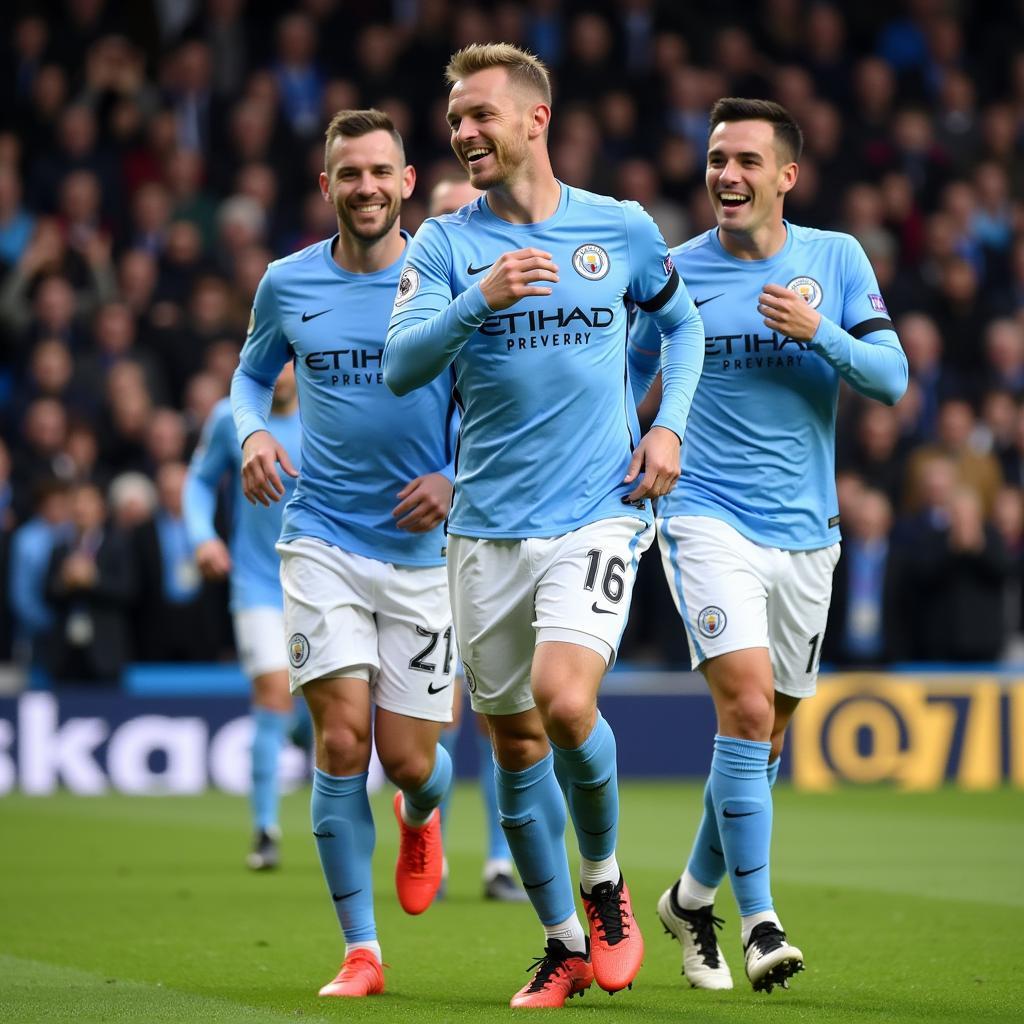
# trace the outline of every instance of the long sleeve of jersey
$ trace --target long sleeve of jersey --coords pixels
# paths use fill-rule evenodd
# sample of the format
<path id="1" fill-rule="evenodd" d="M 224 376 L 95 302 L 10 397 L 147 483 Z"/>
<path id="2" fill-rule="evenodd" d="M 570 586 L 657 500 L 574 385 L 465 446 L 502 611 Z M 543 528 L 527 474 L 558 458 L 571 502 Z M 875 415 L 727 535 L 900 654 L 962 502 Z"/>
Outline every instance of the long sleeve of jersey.
<path id="1" fill-rule="evenodd" d="M 671 429 L 681 440 L 703 364 L 704 352 L 703 326 L 698 312 L 673 263 L 659 229 L 647 213 L 636 203 L 625 203 L 627 238 L 635 269 L 630 285 L 630 296 L 654 328 L 648 341 L 639 350 L 631 339 L 627 348 L 627 363 L 634 400 L 645 396 L 660 366 L 664 378 L 661 404 L 653 425 Z M 634 370 L 640 381 L 633 380 Z"/>
<path id="2" fill-rule="evenodd" d="M 871 266 L 860 245 L 850 238 L 846 251 L 848 283 L 842 325 L 823 317 L 811 342 L 812 350 L 821 355 L 859 393 L 892 406 L 902 397 L 908 385 L 908 363 L 884 304 Z"/>
<path id="3" fill-rule="evenodd" d="M 627 355 L 630 382 L 635 404 L 639 406 L 649 391 L 659 371 L 667 370 L 667 378 L 683 395 L 687 414 L 702 371 L 704 359 L 704 329 L 699 314 L 691 301 L 684 320 L 670 329 L 670 333 L 663 337 L 656 317 L 639 315 L 631 332 Z M 667 425 L 656 420 L 655 425 Z"/>
<path id="4" fill-rule="evenodd" d="M 183 508 L 186 531 L 190 542 L 194 547 L 216 538 L 215 517 L 219 483 L 232 466 L 228 447 L 236 444 L 230 406 L 224 402 L 215 407 L 203 429 L 202 436 L 190 463 L 183 494 Z"/>
<path id="5" fill-rule="evenodd" d="M 450 365 L 468 339 L 492 313 L 478 284 L 453 299 L 451 284 L 451 251 L 443 232 L 434 222 L 426 221 L 410 245 L 402 274 L 383 353 L 382 366 L 385 382 L 396 395 L 403 395 L 430 382 Z"/>
<path id="6" fill-rule="evenodd" d="M 686 294 L 685 301 L 680 300 L 671 311 L 654 313 L 651 318 L 661 336 L 659 358 L 663 381 L 661 403 L 658 414 L 652 425 L 666 427 L 674 432 L 682 439 L 694 394 L 700 378 L 704 359 L 704 334 L 701 319 L 691 299 Z M 648 380 L 644 396 L 659 369 L 655 363 L 655 370 Z M 635 398 L 637 389 L 632 384 Z"/>
<path id="7" fill-rule="evenodd" d="M 854 389 L 870 398 L 892 406 L 902 397 L 908 385 L 908 363 L 891 324 L 870 329 L 870 338 L 846 331 L 832 321 L 823 318 L 812 340 L 812 349 L 825 358 Z"/>
<path id="8" fill-rule="evenodd" d="M 280 318 L 269 269 L 260 282 L 255 295 L 250 327 L 231 386 L 231 403 L 238 444 L 242 445 L 247 437 L 258 430 L 266 430 L 271 409 L 274 386 L 282 368 L 292 356 L 291 348 L 280 327 Z"/>

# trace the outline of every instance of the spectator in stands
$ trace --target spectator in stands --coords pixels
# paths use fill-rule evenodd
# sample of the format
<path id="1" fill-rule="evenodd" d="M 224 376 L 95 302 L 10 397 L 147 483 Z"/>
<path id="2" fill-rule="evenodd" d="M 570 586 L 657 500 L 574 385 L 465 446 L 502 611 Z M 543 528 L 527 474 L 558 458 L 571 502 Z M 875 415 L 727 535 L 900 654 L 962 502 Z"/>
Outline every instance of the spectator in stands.
<path id="1" fill-rule="evenodd" d="M 135 553 L 139 582 L 136 616 L 137 658 L 144 661 L 192 661 L 215 660 L 223 647 L 226 602 L 221 615 L 217 615 L 217 596 L 224 600 L 223 590 L 202 583 L 187 536 L 182 511 L 182 497 L 186 468 L 182 462 L 167 462 L 156 471 L 157 505 L 154 517 L 140 526 L 135 534 Z"/>
<path id="2" fill-rule="evenodd" d="M 184 462 L 190 453 L 185 450 L 187 441 L 184 416 L 173 408 L 163 407 L 154 410 L 149 420 L 146 438 L 146 444 L 150 471 L 153 475 L 166 463 Z"/>
<path id="3" fill-rule="evenodd" d="M 128 610 L 135 596 L 134 567 L 126 536 L 106 522 L 106 506 L 102 492 L 94 483 L 77 484 L 71 494 L 72 537 L 55 545 L 47 576 L 46 596 L 54 611 L 54 623 L 47 642 L 47 662 L 55 682 L 88 682 L 116 685 L 131 654 L 128 624 Z"/>
<path id="4" fill-rule="evenodd" d="M 139 368 L 148 393 L 159 400 L 166 396 L 165 375 L 156 357 L 137 344 L 138 338 L 137 324 L 129 306 L 121 301 L 103 303 L 92 320 L 93 343 L 90 351 L 79 359 L 77 385 L 89 395 L 101 394 L 111 369 L 121 364 L 130 363 Z"/>
<path id="5" fill-rule="evenodd" d="M 905 643 L 902 631 L 904 598 L 899 549 L 889 540 L 893 517 L 892 506 L 885 494 L 872 488 L 862 488 L 843 507 L 843 552 L 833 577 L 833 593 L 823 651 L 824 660 L 843 666 L 880 666 L 904 656 Z"/>
<path id="6" fill-rule="evenodd" d="M 553 127 L 552 154 L 561 178 L 581 187 L 634 196 L 656 206 L 666 234 L 683 217 L 688 235 L 712 226 L 702 177 L 709 102 L 735 88 L 753 88 L 793 109 L 807 129 L 805 161 L 792 201 L 809 225 L 828 229 L 844 218 L 863 241 L 910 362 L 910 387 L 895 411 L 912 478 L 934 454 L 953 450 L 937 435 L 940 405 L 964 397 L 982 412 L 969 431 L 968 452 L 998 462 L 1007 482 L 1024 485 L 1024 370 L 1019 333 L 1024 329 L 1024 68 L 1009 22 L 991 19 L 990 5 L 913 3 L 905 16 L 883 9 L 870 13 L 832 2 L 759 4 L 687 19 L 675 5 L 647 2 L 562 5 L 549 0 L 475 7 L 444 2 L 398 4 L 387 24 L 374 6 L 288 0 L 279 7 L 212 0 L 205 4 L 161 5 L 145 39 L 130 5 L 91 2 L 12 16 L 0 103 L 0 435 L 15 462 L 10 507 L 30 515 L 33 454 L 20 433 L 29 406 L 40 397 L 63 405 L 68 438 L 39 463 L 77 482 L 90 475 L 102 483 L 127 468 L 152 473 L 152 410 L 182 409 L 191 446 L 244 333 L 254 286 L 272 257 L 334 233 L 330 209 L 304 179 L 321 148 L 301 127 L 343 109 L 381 103 L 409 128 L 425 185 L 433 184 L 450 164 L 444 90 L 435 75 L 455 44 L 480 37 L 521 39 L 549 58 L 563 99 L 572 96 Z M 112 302 L 128 307 L 133 341 L 122 351 L 93 341 L 94 327 Z M 841 461 L 891 493 L 891 473 L 859 448 L 839 452 Z M 855 439 L 861 407 L 844 395 L 839 408 Z M 863 425 L 869 448 L 892 435 L 879 418 Z M 948 517 L 948 497 L 918 514 L 933 524 Z M 414 230 L 426 210 L 413 199 L 402 216 Z M 123 317 L 111 313 L 107 330 L 124 340 Z M 262 230 L 235 200 L 259 205 Z M 636 642 L 660 644 L 658 622 Z M 231 211 L 216 245 L 217 209 Z M 908 520 L 902 516 L 892 542 L 900 548 Z M 983 487 L 986 508 L 996 490 L 990 479 Z M 975 457 L 952 452 L 960 470 Z M 636 601 L 645 601 L 642 568 Z"/>
<path id="7" fill-rule="evenodd" d="M 956 383 L 942 362 L 942 339 L 934 320 L 926 314 L 917 312 L 905 314 L 896 322 L 901 342 L 908 359 L 909 369 L 908 394 L 897 408 L 904 426 L 904 435 L 914 442 L 920 442 L 934 437 L 938 419 L 938 411 L 941 403 L 955 394 Z M 913 416 L 907 417 L 907 406 L 913 407 Z"/>
<path id="8" fill-rule="evenodd" d="M 929 660 L 976 663 L 991 662 L 999 657 L 1004 644 L 1005 625 L 1004 591 L 1012 566 L 999 534 L 985 522 L 982 500 L 974 490 L 961 486 L 955 490 L 949 505 L 949 530 L 932 545 L 920 543 L 914 547 L 910 580 L 912 593 L 921 606 L 923 654 Z"/>
<path id="9" fill-rule="evenodd" d="M 1024 495 L 1019 487 L 1007 487 L 1002 488 L 996 500 L 992 517 L 992 524 L 999 536 L 1008 557 L 1010 568 L 1006 580 L 1004 595 L 1004 630 L 1006 641 L 1002 658 L 1013 663 L 1019 663 L 1024 655 L 1024 603 L 1022 589 L 1024 578 Z"/>
<path id="10" fill-rule="evenodd" d="M 35 219 L 30 211 L 22 204 L 22 183 L 16 168 L 8 165 L 0 165 L 0 270 L 15 265 L 20 259 L 28 245 L 34 231 Z"/>
<path id="11" fill-rule="evenodd" d="M 975 491 L 981 501 L 983 512 L 988 513 L 1002 484 L 1002 476 L 998 461 L 992 454 L 979 452 L 972 447 L 971 439 L 976 423 L 974 411 L 969 403 L 962 399 L 950 399 L 940 406 L 938 421 L 938 435 L 936 443 L 919 448 L 911 455 L 907 465 L 904 510 L 911 515 L 920 512 L 925 502 L 925 488 L 923 478 L 924 464 L 936 454 L 942 454 L 953 461 L 958 483 Z"/>
<path id="12" fill-rule="evenodd" d="M 879 490 L 891 505 L 897 504 L 901 496 L 905 457 L 901 446 L 899 417 L 894 408 L 872 402 L 863 404 L 857 426 L 853 449 L 848 459 L 843 461 L 842 468 L 856 472 L 867 486 Z"/>
<path id="13" fill-rule="evenodd" d="M 1004 317 L 990 322 L 984 333 L 984 349 L 987 366 L 985 384 L 986 389 L 996 388 L 1009 392 L 1018 400 L 1024 397 L 1024 325 L 1012 318 Z"/>
<path id="14" fill-rule="evenodd" d="M 53 549 L 69 535 L 70 526 L 69 487 L 63 481 L 52 479 L 37 483 L 33 496 L 35 501 L 35 514 L 14 532 L 11 541 L 9 575 L 4 582 L 8 592 L 13 624 L 15 654 L 19 663 L 29 672 L 30 686 L 39 687 L 47 685 L 49 675 L 44 666 L 45 642 L 54 622 L 54 615 L 46 596 L 47 575 Z"/>
<path id="15" fill-rule="evenodd" d="M 145 523 L 151 520 L 156 510 L 157 496 L 155 485 L 149 477 L 139 472 L 125 472 L 114 478 L 110 485 L 108 495 L 112 522 L 127 535 L 133 534 Z"/>
<path id="16" fill-rule="evenodd" d="M 321 122 L 320 104 L 325 78 L 316 61 L 317 40 L 315 22 L 306 13 L 296 12 L 284 16 L 279 23 L 277 31 L 277 53 L 273 69 L 281 100 L 282 111 L 296 137 L 307 139 L 318 133 Z"/>
<path id="17" fill-rule="evenodd" d="M 171 205 L 171 219 L 176 220 L 185 220 L 194 224 L 200 233 L 204 250 L 208 250 L 213 243 L 216 203 L 205 187 L 205 163 L 203 154 L 195 150 L 179 149 L 170 158 L 165 169 L 165 181 Z"/>
<path id="18" fill-rule="evenodd" d="M 30 509 L 29 504 L 37 488 L 45 481 L 63 478 L 61 453 L 66 439 L 67 417 L 64 407 L 57 399 L 44 397 L 36 399 L 27 407 L 22 421 L 19 442 L 13 450 L 11 479 L 14 492 L 14 510 L 19 521 L 24 521 Z"/>
<path id="19" fill-rule="evenodd" d="M 1014 396 L 1006 390 L 992 389 L 983 394 L 981 413 L 971 444 L 978 450 L 989 452 L 998 460 L 1003 480 L 1007 482 L 1011 481 L 1018 469 L 1017 432 L 1019 409 Z"/>

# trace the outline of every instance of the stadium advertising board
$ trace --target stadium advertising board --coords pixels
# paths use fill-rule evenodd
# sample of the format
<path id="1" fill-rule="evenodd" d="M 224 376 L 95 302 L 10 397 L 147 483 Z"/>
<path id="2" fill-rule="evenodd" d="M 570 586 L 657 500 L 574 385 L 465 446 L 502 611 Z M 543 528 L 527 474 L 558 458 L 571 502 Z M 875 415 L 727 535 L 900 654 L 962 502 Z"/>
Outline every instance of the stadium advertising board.
<path id="1" fill-rule="evenodd" d="M 139 698 L 111 695 L 58 697 L 49 693 L 25 693 L 16 700 L 0 701 L 0 795 L 16 789 L 30 795 L 46 795 L 61 789 L 83 796 L 115 792 L 136 795 L 183 795 L 201 793 L 210 787 L 239 794 L 249 791 L 251 725 L 245 701 L 226 698 L 173 699 Z M 293 746 L 283 753 L 281 769 L 283 786 L 291 789 L 306 776 L 305 755 Z"/>
<path id="2" fill-rule="evenodd" d="M 989 789 L 1008 782 L 1024 788 L 1024 681 L 993 675 L 915 675 L 849 674 L 821 678 L 815 699 L 803 702 L 792 724 L 790 746 L 793 784 L 807 790 L 826 790 L 840 783 L 886 783 L 909 791 L 933 789 L 948 781 L 966 789 Z"/>
<path id="3" fill-rule="evenodd" d="M 908 790 L 932 789 L 949 781 L 965 789 L 985 789 L 1008 783 L 1024 788 L 1024 680 L 997 676 L 861 675 L 822 676 L 817 697 L 804 702 L 794 720 L 782 771 L 804 790 L 826 790 L 840 784 L 885 784 Z M 0 701 L 0 793 L 50 794 L 60 789 L 79 794 L 189 795 L 212 788 L 239 794 L 248 791 L 251 729 L 246 698 L 238 696 L 139 696 L 109 693 L 34 693 Z M 703 777 L 707 771 L 715 725 L 713 708 L 700 679 L 689 674 L 650 674 L 659 683 L 645 687 L 645 672 L 610 676 L 600 707 L 616 731 L 621 777 Z M 460 736 L 455 760 L 460 777 L 473 776 L 478 762 L 473 728 L 466 727 Z M 282 761 L 282 784 L 289 789 L 308 777 L 307 755 L 291 746 Z"/>

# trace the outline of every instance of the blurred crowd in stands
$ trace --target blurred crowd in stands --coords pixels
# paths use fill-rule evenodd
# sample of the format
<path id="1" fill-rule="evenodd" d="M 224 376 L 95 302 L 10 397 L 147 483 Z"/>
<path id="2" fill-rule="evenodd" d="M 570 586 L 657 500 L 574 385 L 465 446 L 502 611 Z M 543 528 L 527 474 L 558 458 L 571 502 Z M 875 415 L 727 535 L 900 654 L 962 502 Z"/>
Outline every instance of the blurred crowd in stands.
<path id="1" fill-rule="evenodd" d="M 529 0 L 476 5 L 448 0 L 175 0 L 69 0 L 21 5 L 11 1 L 0 15 L 0 569 L 0 661 L 14 659 L 61 680 L 114 681 L 129 660 L 214 660 L 232 655 L 224 589 L 199 580 L 180 518 L 183 474 L 205 417 L 229 387 L 257 283 L 268 261 L 335 232 L 333 212 L 317 191 L 324 125 L 339 108 L 375 105 L 389 111 L 421 179 L 402 221 L 415 231 L 431 184 L 451 171 L 442 70 L 451 51 L 473 41 L 509 40 L 529 47 L 552 67 L 558 88 L 550 146 L 557 175 L 570 184 L 642 202 L 672 245 L 713 225 L 702 180 L 708 109 L 722 95 L 763 96 L 785 103 L 803 125 L 808 144 L 786 214 L 794 222 L 853 233 L 868 253 L 910 362 L 910 388 L 894 409 L 842 395 L 837 460 L 844 540 L 825 652 L 825 663 L 868 666 L 900 661 L 985 662 L 1020 658 L 1024 564 L 1024 7 L 1020 2 L 759 0 L 725 11 L 715 0 Z M 654 553 L 645 559 L 621 658 L 628 662 L 685 665 L 685 641 Z"/>

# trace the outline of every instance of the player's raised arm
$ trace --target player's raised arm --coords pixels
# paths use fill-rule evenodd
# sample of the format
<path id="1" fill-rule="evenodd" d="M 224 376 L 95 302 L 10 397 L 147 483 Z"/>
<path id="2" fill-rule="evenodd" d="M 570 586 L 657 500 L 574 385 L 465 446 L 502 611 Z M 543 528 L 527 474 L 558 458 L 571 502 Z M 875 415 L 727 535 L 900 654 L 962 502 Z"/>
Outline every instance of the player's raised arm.
<path id="1" fill-rule="evenodd" d="M 275 466 L 279 463 L 284 471 L 294 477 L 298 476 L 287 453 L 268 430 L 268 419 L 272 403 L 274 386 L 281 370 L 292 354 L 287 340 L 281 330 L 271 275 L 269 269 L 257 288 L 247 337 L 231 386 L 231 403 L 237 439 L 243 450 L 243 492 L 250 503 L 258 501 L 266 506 L 284 496 L 285 489 Z"/>
<path id="2" fill-rule="evenodd" d="M 451 276 L 451 250 L 443 229 L 432 219 L 421 226 L 410 246 L 400 280 L 382 358 L 382 367 L 386 385 L 399 396 L 428 383 L 447 368 L 470 336 L 492 312 L 478 283 L 453 299 Z"/>
<path id="3" fill-rule="evenodd" d="M 908 384 L 908 365 L 869 262 L 859 243 L 851 237 L 846 237 L 843 324 L 829 320 L 811 307 L 796 293 L 777 284 L 767 284 L 760 297 L 759 309 L 767 326 L 798 340 L 810 341 L 812 350 L 820 354 L 857 392 L 892 406 L 903 396 Z"/>

